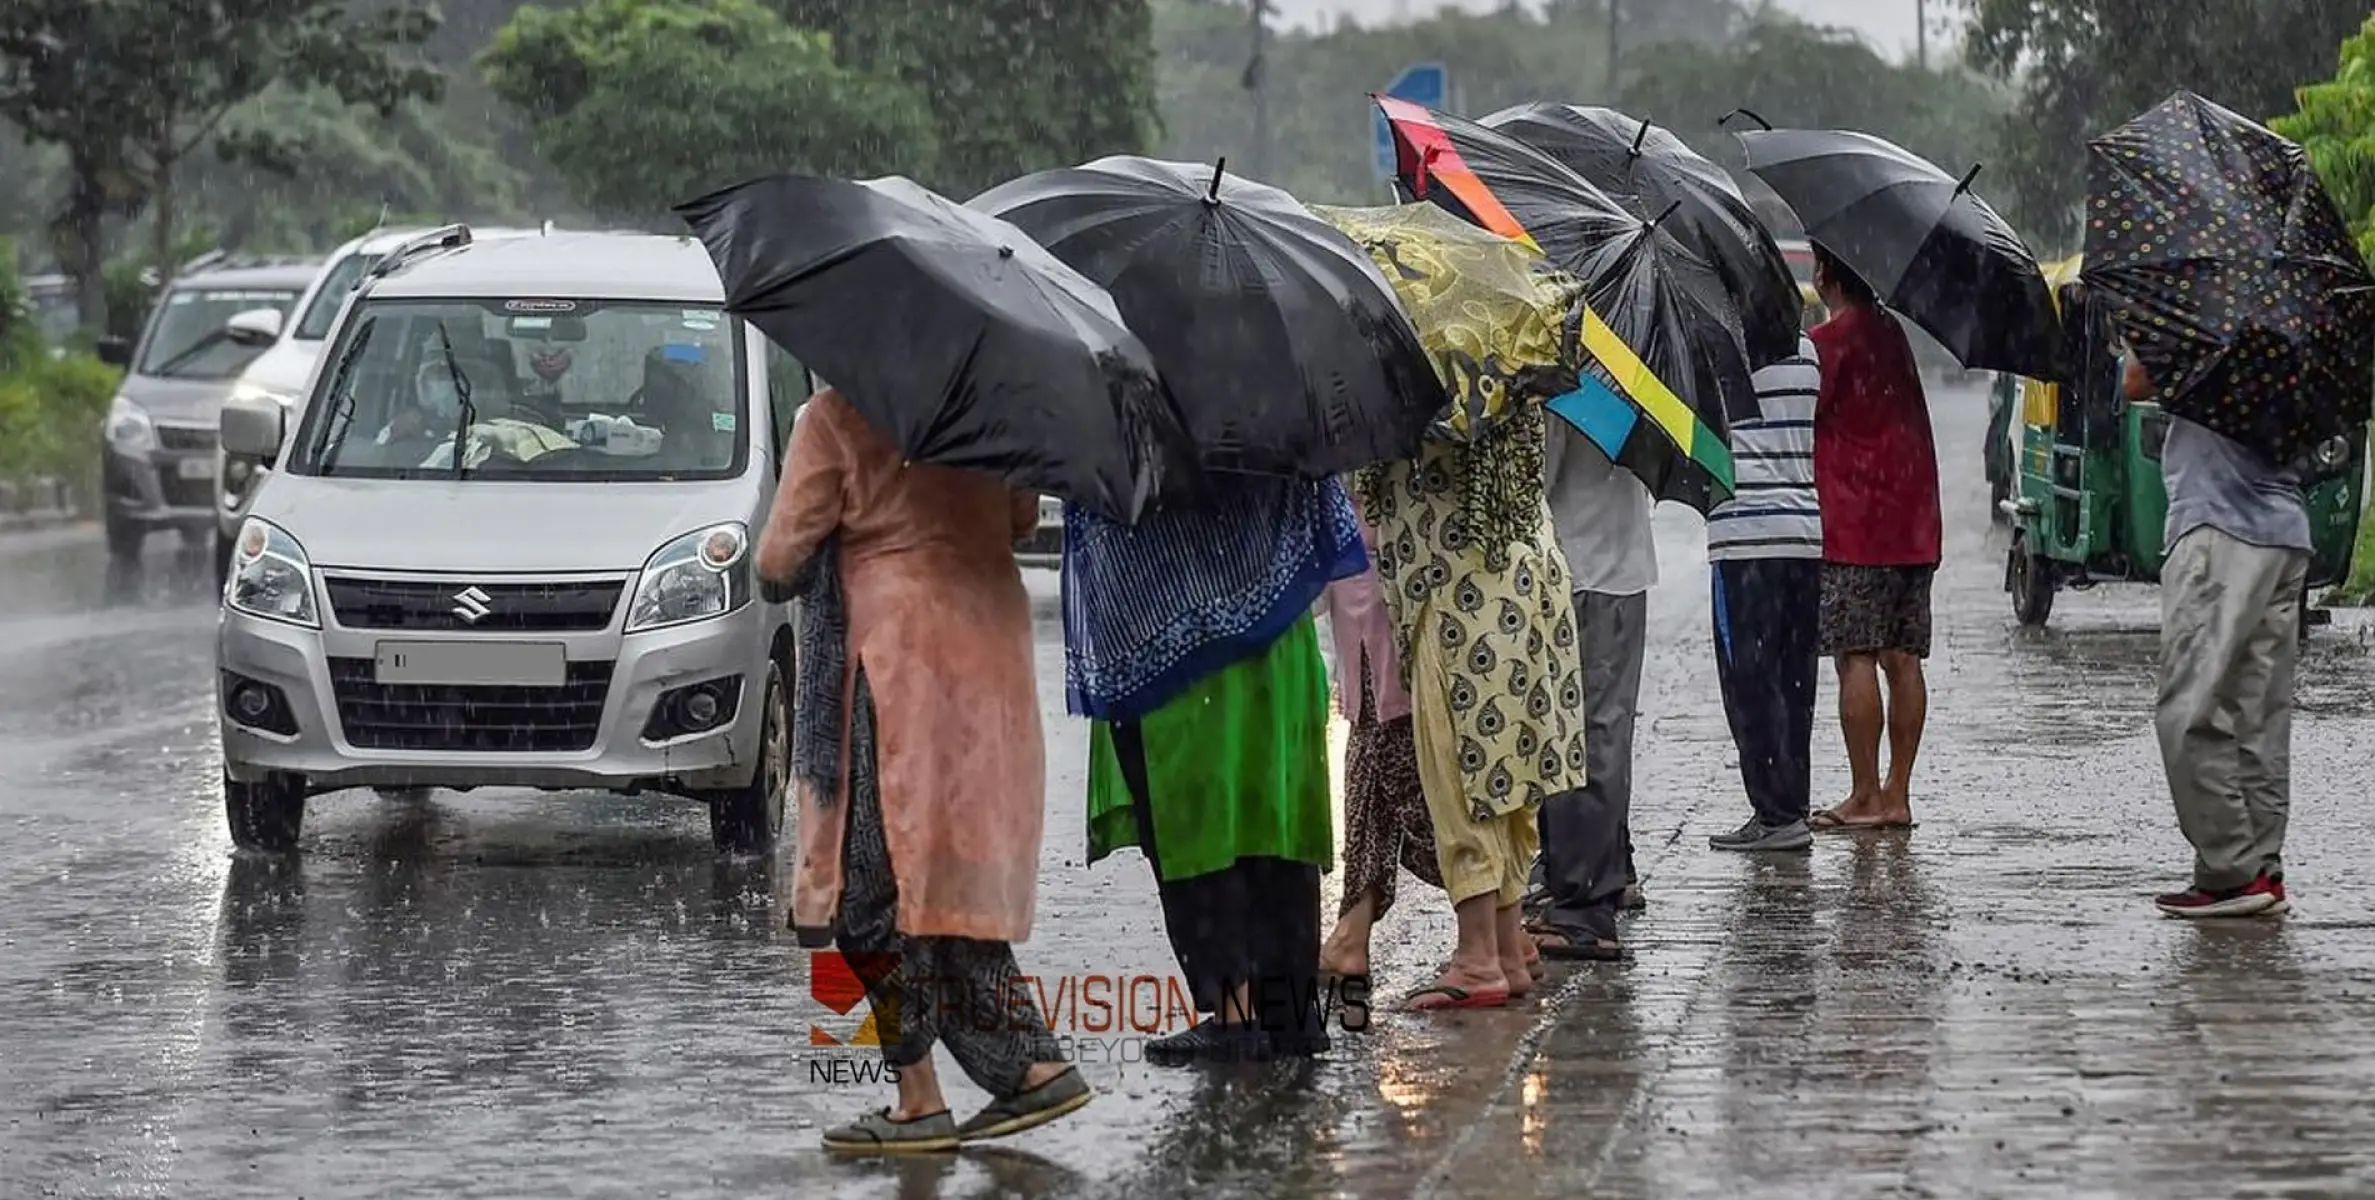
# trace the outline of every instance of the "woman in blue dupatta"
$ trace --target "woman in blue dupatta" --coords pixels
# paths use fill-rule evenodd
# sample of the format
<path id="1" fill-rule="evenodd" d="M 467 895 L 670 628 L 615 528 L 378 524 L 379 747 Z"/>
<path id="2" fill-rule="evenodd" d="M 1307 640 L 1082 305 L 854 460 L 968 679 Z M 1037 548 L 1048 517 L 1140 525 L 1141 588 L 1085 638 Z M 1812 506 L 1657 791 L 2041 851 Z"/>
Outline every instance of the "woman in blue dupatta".
<path id="1" fill-rule="evenodd" d="M 1068 708 L 1093 720 L 1088 787 L 1089 861 L 1134 844 L 1146 855 L 1158 880 L 1167 931 L 1198 1009 L 1214 1018 L 1149 1045 L 1148 1061 L 1166 1065 L 1319 1053 L 1328 1047 L 1317 989 L 1320 875 L 1332 862 L 1331 775 L 1328 757 L 1329 683 L 1310 609 L 1328 584 L 1367 567 L 1356 516 L 1342 484 L 1227 475 L 1216 479 L 1213 497 L 1191 509 L 1157 511 L 1129 528 L 1068 505 L 1062 563 Z"/>

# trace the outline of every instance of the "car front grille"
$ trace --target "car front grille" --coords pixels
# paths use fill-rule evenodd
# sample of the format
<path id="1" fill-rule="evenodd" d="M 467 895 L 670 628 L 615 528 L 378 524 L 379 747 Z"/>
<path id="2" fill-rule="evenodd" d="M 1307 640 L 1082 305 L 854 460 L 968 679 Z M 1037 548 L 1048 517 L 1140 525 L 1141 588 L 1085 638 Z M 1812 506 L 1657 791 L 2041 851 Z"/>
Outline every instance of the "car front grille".
<path id="1" fill-rule="evenodd" d="M 217 430 L 211 428 L 158 425 L 155 429 L 160 447 L 168 451 L 181 452 L 212 452 L 216 447 L 218 436 Z"/>
<path id="2" fill-rule="evenodd" d="M 328 662 L 338 714 L 347 742 L 359 749 L 507 753 L 584 751 L 595 744 L 613 671 L 614 662 L 569 662 L 565 682 L 561 687 L 501 686 L 388 685 L 378 683 L 373 659 L 331 658 Z"/>
<path id="3" fill-rule="evenodd" d="M 341 624 L 351 629 L 544 632 L 597 631 L 608 628 L 625 587 L 622 580 L 501 583 L 377 579 L 327 575 L 325 585 L 329 606 Z"/>

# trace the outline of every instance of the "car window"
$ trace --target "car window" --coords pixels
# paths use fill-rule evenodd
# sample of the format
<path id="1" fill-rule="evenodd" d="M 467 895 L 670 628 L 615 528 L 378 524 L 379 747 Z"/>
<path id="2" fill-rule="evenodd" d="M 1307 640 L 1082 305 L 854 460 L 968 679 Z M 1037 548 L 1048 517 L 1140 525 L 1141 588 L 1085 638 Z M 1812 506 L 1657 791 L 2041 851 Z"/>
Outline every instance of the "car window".
<path id="1" fill-rule="evenodd" d="M 776 446 L 779 452 L 788 447 L 790 429 L 797 412 L 814 390 L 813 378 L 804 364 L 771 340 L 765 340 L 767 373 L 769 382 L 769 400 Z"/>
<path id="2" fill-rule="evenodd" d="M 327 337 L 341 306 L 365 273 L 382 256 L 353 252 L 329 267 L 306 310 L 299 321 L 293 336 L 298 340 L 317 341 Z"/>
<path id="3" fill-rule="evenodd" d="M 348 477 L 400 478 L 455 475 L 458 445 L 461 475 L 501 480 L 647 480 L 733 477 L 747 462 L 748 442 L 738 325 L 713 306 L 614 301 L 499 299 L 367 300 L 356 310 L 334 350 L 298 435 L 292 467 L 300 473 Z"/>
<path id="4" fill-rule="evenodd" d="M 205 380 L 231 378 L 261 353 L 261 347 L 243 346 L 229 339 L 224 324 L 236 313 L 267 307 L 286 315 L 296 302 L 297 292 L 287 290 L 220 288 L 193 285 L 172 287 L 152 317 L 136 360 L 136 373 L 143 375 Z"/>

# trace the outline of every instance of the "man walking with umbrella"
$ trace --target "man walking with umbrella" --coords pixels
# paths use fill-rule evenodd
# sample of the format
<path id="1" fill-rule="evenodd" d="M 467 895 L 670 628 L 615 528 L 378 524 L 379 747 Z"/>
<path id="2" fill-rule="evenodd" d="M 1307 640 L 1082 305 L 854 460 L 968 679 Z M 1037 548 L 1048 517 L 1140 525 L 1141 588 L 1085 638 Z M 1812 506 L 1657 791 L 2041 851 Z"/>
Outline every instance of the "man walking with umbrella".
<path id="1" fill-rule="evenodd" d="M 2201 424 L 2172 414 L 2162 459 L 2168 494 L 2162 586 L 2163 620 L 2156 725 L 2180 827 L 2197 852 L 2194 887 L 2155 897 L 2155 905 L 2168 917 L 2195 918 L 2280 914 L 2290 908 L 2282 879 L 2281 855 L 2289 808 L 2289 740 L 2302 591 L 2313 547 L 2299 476 Z M 2123 390 L 2131 401 L 2151 400 L 2157 390 L 2142 363 L 2131 353 L 2124 361 Z"/>
<path id="2" fill-rule="evenodd" d="M 1844 803 L 1813 815 L 1811 829 L 1911 828 L 1910 779 L 1927 711 L 1922 661 L 1931 650 L 1931 581 L 1941 557 L 1942 536 L 1935 448 L 1927 405 L 1908 338 L 1896 319 L 1881 307 L 1872 288 L 1820 242 L 1815 242 L 1815 286 L 1833 318 L 1811 332 L 1822 365 L 1814 431 L 1815 476 L 1824 544 L 1819 613 L 1821 652 L 1835 659 L 1840 686 L 1840 718 L 1851 768 L 1852 792 Z M 1879 773 L 1879 752 L 1884 726 L 1891 751 L 1888 774 Z"/>

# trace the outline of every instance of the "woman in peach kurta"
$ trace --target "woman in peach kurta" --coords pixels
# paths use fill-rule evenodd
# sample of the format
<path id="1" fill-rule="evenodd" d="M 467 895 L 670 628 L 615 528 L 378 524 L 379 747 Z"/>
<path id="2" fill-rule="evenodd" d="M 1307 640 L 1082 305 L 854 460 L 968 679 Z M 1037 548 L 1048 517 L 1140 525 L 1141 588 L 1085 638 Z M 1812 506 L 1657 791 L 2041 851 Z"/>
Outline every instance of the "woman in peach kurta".
<path id="1" fill-rule="evenodd" d="M 899 1104 L 824 1135 L 829 1149 L 924 1150 L 1021 1131 L 1085 1104 L 1089 1092 L 1033 1010 L 1010 949 L 1031 927 L 1044 811 L 1045 761 L 1034 669 L 1031 607 L 1011 548 L 1037 524 L 1037 499 L 982 473 L 912 464 L 836 390 L 812 397 L 794 424 L 781 484 L 759 547 L 757 570 L 766 581 L 795 580 L 812 561 L 834 564 L 845 629 L 840 766 L 831 786 L 796 780 L 799 831 L 793 921 L 806 945 L 832 938 L 865 981 L 887 1062 L 898 1069 Z M 930 1062 L 934 1043 L 944 1043 L 994 1102 L 960 1129 L 949 1115 Z"/>

